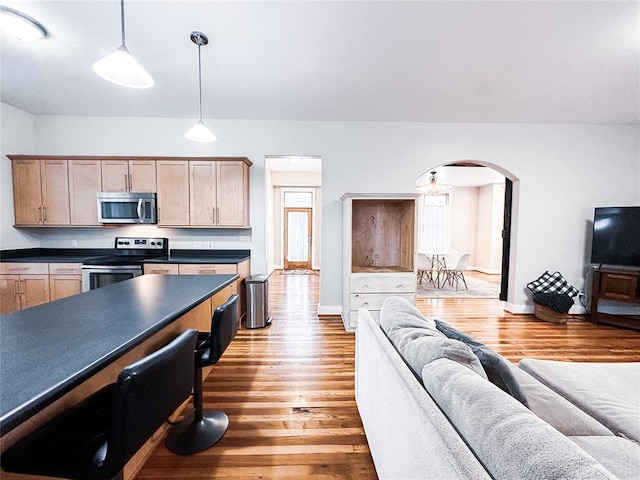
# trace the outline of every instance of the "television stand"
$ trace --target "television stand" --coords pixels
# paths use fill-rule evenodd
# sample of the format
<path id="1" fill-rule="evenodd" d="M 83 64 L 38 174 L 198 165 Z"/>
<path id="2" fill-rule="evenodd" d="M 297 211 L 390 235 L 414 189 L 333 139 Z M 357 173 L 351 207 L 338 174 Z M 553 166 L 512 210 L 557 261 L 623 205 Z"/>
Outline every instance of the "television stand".
<path id="1" fill-rule="evenodd" d="M 601 266 L 593 271 L 593 283 L 591 305 L 591 321 L 597 324 L 598 322 L 640 330 L 640 270 L 636 270 L 605 266 Z M 620 305 L 637 306 L 637 313 L 626 315 L 611 314 L 598 311 L 598 306 L 603 301 L 613 301 Z"/>

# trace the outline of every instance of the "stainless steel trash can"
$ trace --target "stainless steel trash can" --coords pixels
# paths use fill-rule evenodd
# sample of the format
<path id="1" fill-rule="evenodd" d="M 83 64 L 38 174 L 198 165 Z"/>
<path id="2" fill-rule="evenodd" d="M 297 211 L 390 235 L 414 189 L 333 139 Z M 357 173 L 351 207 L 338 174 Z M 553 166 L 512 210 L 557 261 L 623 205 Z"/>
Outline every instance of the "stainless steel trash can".
<path id="1" fill-rule="evenodd" d="M 247 308 L 246 317 L 246 328 L 250 329 L 255 328 L 263 328 L 271 323 L 270 312 L 268 298 L 268 275 L 251 275 L 245 279 Z"/>

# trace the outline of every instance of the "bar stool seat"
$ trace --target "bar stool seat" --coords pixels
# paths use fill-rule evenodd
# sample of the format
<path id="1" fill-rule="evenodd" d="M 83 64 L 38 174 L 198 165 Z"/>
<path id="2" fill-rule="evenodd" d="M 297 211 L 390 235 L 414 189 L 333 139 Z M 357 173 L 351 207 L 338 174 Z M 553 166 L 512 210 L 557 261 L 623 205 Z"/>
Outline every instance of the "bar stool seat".
<path id="1" fill-rule="evenodd" d="M 233 293 L 225 303 L 217 307 L 212 315 L 211 332 L 199 332 L 197 348 L 194 353 L 194 408 L 190 414 L 173 426 L 168 435 L 165 444 L 170 451 L 180 454 L 193 454 L 209 448 L 219 441 L 225 434 L 229 424 L 228 416 L 220 410 L 203 408 L 203 381 L 202 368 L 216 364 L 237 333 L 238 326 L 237 313 L 239 296 Z"/>
<path id="2" fill-rule="evenodd" d="M 122 469 L 133 456 L 183 402 L 189 398 L 193 385 L 193 354 L 198 332 L 192 329 L 184 332 L 162 348 L 123 369 L 116 382 L 105 387 L 18 441 L 4 452 L 0 460 L 4 470 L 17 473 L 77 479 L 109 479 L 122 477 Z"/>

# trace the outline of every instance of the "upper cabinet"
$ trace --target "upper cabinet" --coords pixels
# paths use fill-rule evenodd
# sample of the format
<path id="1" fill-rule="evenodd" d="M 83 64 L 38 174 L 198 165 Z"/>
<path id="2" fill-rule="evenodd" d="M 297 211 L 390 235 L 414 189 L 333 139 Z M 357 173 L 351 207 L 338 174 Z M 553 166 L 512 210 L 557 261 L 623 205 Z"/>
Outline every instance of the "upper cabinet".
<path id="1" fill-rule="evenodd" d="M 158 226 L 189 228 L 249 228 L 249 169 L 252 163 L 247 157 L 200 157 L 196 158 L 168 157 L 113 157 L 8 155 L 12 161 L 15 214 L 15 226 L 102 226 L 97 217 L 97 192 L 156 192 Z"/>
<path id="2" fill-rule="evenodd" d="M 135 159 L 123 159 L 114 158 L 110 159 L 101 160 L 102 180 L 102 191 L 109 192 L 156 192 L 156 161 L 152 159 L 145 159 L 141 160 Z"/>
<path id="3" fill-rule="evenodd" d="M 164 160 L 157 162 L 158 225 L 163 226 L 181 226 L 219 228 L 249 228 L 249 169 L 251 162 L 245 158 L 218 158 L 214 157 L 189 160 L 178 160 L 174 161 Z"/>
<path id="4" fill-rule="evenodd" d="M 103 224 L 98 222 L 97 207 L 97 192 L 101 191 L 101 164 L 99 160 L 68 160 L 69 178 L 69 192 L 71 212 L 71 224 L 78 226 L 99 226 Z"/>
<path id="5" fill-rule="evenodd" d="M 163 226 L 189 226 L 189 186 L 188 161 L 184 160 L 162 160 L 157 162 L 157 209 L 158 225 Z"/>
<path id="6" fill-rule="evenodd" d="M 191 160 L 189 164 L 190 206 L 190 225 L 195 226 L 222 227 L 249 227 L 249 166 L 242 160 L 223 160 L 210 162 Z"/>
<path id="7" fill-rule="evenodd" d="M 55 226 L 70 225 L 70 208 L 68 170 L 67 160 L 55 159 L 42 160 L 31 158 L 13 160 L 13 182 L 15 217 L 15 226 L 36 226 L 40 225 Z"/>

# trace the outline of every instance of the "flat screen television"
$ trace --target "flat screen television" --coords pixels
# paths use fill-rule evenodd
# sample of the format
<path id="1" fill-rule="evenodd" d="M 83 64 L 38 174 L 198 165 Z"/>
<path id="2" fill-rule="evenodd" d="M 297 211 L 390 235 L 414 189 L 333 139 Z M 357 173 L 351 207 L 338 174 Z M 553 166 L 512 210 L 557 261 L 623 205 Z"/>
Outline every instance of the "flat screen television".
<path id="1" fill-rule="evenodd" d="M 606 207 L 596 208 L 594 216 L 591 258 L 591 263 L 617 266 L 640 267 L 640 206 L 634 207 Z"/>

